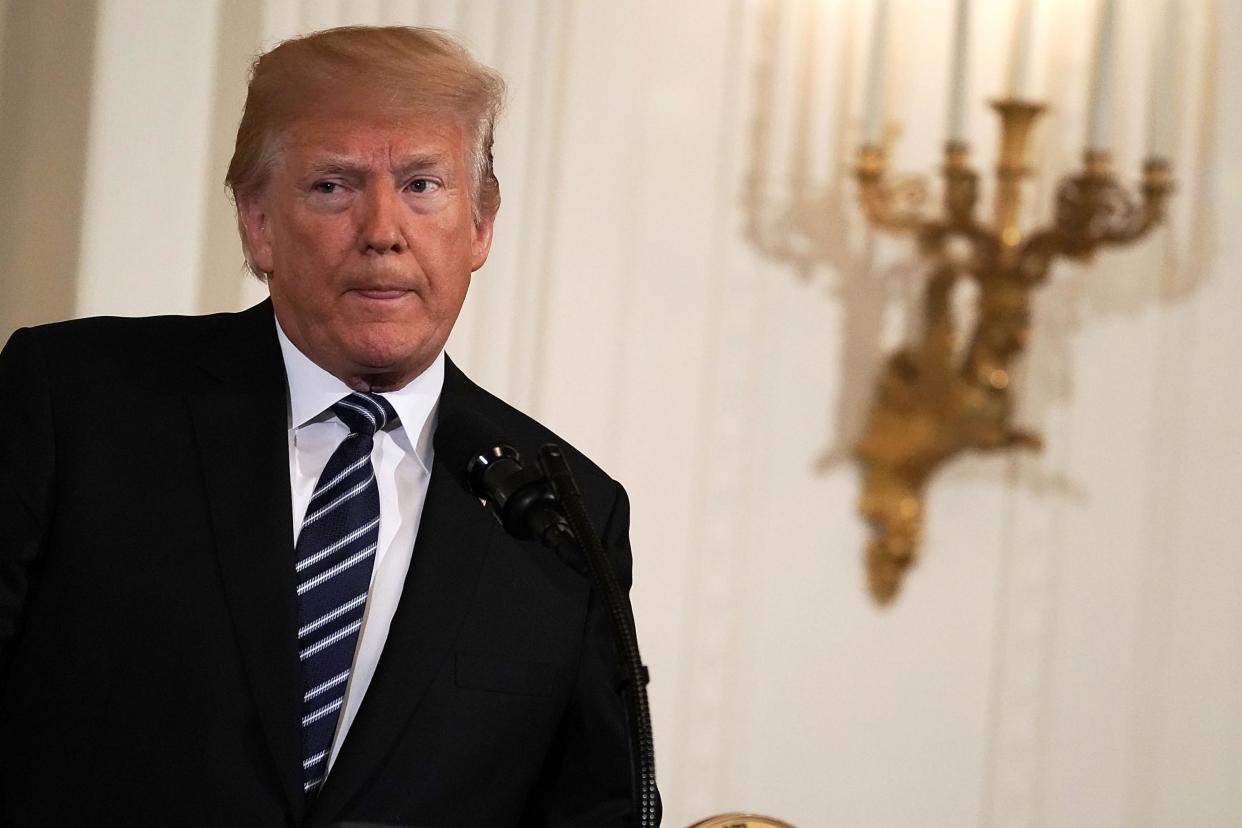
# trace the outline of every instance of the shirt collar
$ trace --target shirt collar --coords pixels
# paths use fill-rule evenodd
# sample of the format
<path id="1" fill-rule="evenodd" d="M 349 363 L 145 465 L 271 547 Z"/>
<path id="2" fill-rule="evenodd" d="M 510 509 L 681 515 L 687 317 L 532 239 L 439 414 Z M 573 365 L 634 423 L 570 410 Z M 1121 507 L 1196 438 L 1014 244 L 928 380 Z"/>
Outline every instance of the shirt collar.
<path id="1" fill-rule="evenodd" d="M 443 386 L 445 370 L 445 357 L 442 349 L 430 366 L 401 389 L 381 394 L 399 415 L 400 425 L 391 433 L 407 452 L 412 452 L 429 474 L 433 458 L 432 437 L 438 400 Z M 295 430 L 318 420 L 338 401 L 353 391 L 345 383 L 315 363 L 293 344 L 276 321 L 276 328 L 287 378 L 289 427 Z"/>

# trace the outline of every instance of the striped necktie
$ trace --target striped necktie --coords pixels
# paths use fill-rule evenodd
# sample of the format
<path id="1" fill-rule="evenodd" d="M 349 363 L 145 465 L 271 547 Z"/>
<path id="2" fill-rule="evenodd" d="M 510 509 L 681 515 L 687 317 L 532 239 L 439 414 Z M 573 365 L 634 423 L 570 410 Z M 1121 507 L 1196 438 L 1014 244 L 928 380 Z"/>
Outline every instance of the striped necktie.
<path id="1" fill-rule="evenodd" d="M 378 541 L 380 514 L 378 491 L 371 459 L 374 433 L 398 417 L 388 402 L 375 394 L 353 393 L 331 406 L 334 414 L 349 428 L 350 433 L 337 447 L 319 478 L 306 512 L 296 546 L 297 603 L 299 616 L 298 645 L 304 691 L 301 727 L 304 791 L 312 797 L 321 785 L 327 771 L 329 753 L 343 701 L 363 617 Z"/>

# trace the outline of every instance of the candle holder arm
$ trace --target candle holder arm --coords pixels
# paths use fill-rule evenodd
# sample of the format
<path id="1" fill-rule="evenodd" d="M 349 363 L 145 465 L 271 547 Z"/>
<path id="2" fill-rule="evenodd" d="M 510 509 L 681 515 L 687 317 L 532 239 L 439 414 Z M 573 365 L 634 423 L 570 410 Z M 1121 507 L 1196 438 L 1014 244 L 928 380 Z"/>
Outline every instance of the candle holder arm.
<path id="1" fill-rule="evenodd" d="M 869 221 L 876 227 L 895 233 L 918 233 L 925 222 L 923 208 L 928 198 L 928 187 L 924 178 L 914 175 L 888 175 L 884 150 L 877 146 L 868 145 L 860 148 L 856 171 L 856 176 L 859 183 L 861 205 Z"/>
<path id="2" fill-rule="evenodd" d="M 1107 168 L 1106 162 L 1089 154 L 1086 168 L 1083 173 L 1064 179 L 1058 189 L 1054 230 L 1058 252 L 1075 259 L 1089 259 L 1100 246 L 1119 246 L 1137 241 L 1165 219 L 1168 198 L 1172 191 L 1172 180 L 1168 164 L 1159 158 L 1146 161 L 1141 186 L 1137 195 L 1118 180 Z M 1046 246 L 1048 239 L 1038 239 L 1042 234 L 1037 234 L 1029 241 Z"/>

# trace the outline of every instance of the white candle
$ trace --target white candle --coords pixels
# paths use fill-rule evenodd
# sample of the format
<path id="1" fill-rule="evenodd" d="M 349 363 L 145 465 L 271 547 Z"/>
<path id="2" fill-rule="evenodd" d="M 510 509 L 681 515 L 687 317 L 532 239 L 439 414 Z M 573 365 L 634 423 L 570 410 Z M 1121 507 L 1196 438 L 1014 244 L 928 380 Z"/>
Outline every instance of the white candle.
<path id="1" fill-rule="evenodd" d="M 969 0 L 957 0 L 955 24 L 951 55 L 950 87 L 947 116 L 947 137 L 949 141 L 966 143 L 966 114 L 965 105 L 970 44 L 969 24 L 970 12 Z"/>
<path id="2" fill-rule="evenodd" d="M 1159 26 L 1152 39 L 1153 47 L 1150 71 L 1147 129 L 1147 157 L 1168 158 L 1171 149 L 1173 125 L 1176 113 L 1175 81 L 1180 34 L 1181 13 L 1177 0 L 1166 0 L 1163 24 Z"/>
<path id="3" fill-rule="evenodd" d="M 877 0 L 873 20 L 872 34 L 865 96 L 864 143 L 871 145 L 879 145 L 881 140 L 881 123 L 884 106 L 885 58 L 887 43 L 887 24 L 889 0 Z"/>
<path id="4" fill-rule="evenodd" d="M 1034 37 L 1033 22 L 1033 14 L 1034 0 L 1019 0 L 1015 13 L 1013 33 L 1011 45 L 1011 57 L 1008 90 L 1009 97 L 1025 101 L 1030 95 L 1030 59 L 1032 42 Z"/>
<path id="5" fill-rule="evenodd" d="M 1088 150 L 1106 150 L 1108 146 L 1108 134 L 1110 125 L 1114 43 L 1116 23 L 1116 0 L 1103 0 L 1099 17 L 1093 78 L 1091 90 L 1087 144 Z"/>

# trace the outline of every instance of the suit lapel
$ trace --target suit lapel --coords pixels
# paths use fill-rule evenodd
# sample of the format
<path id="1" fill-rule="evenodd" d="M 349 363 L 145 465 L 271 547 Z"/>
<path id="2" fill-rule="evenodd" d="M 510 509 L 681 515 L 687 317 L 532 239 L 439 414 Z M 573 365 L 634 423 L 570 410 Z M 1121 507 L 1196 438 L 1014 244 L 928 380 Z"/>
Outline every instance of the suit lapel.
<path id="1" fill-rule="evenodd" d="M 300 821 L 304 808 L 300 769 L 300 737 L 301 681 L 296 655 L 296 612 L 287 445 L 287 409 L 285 376 L 268 302 L 232 318 L 200 362 L 208 376 L 188 398 L 200 453 L 222 580 L 246 674 L 281 785 L 295 819 Z"/>
<path id="2" fill-rule="evenodd" d="M 478 500 L 466 491 L 454 472 L 436 457 L 409 569 L 375 674 L 344 743 L 311 812 L 309 822 L 316 824 L 338 818 L 377 772 L 396 743 L 436 675 L 449 664 L 455 640 L 470 607 L 489 548 L 501 534 L 501 528 Z M 438 411 L 442 419 L 452 408 L 469 403 L 461 397 L 471 383 L 449 362 Z"/>

